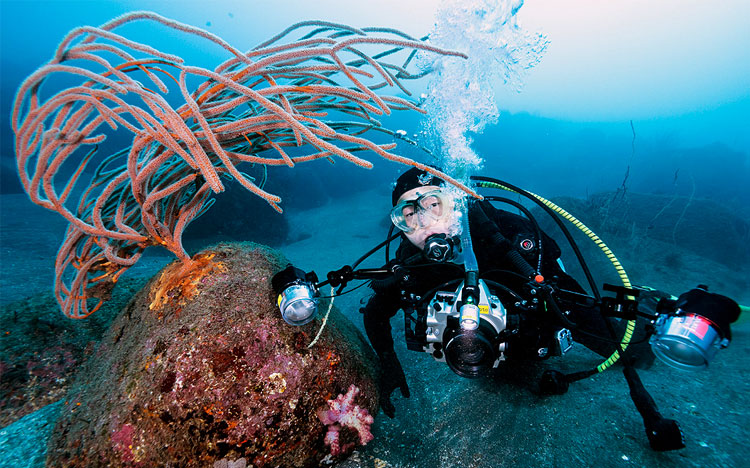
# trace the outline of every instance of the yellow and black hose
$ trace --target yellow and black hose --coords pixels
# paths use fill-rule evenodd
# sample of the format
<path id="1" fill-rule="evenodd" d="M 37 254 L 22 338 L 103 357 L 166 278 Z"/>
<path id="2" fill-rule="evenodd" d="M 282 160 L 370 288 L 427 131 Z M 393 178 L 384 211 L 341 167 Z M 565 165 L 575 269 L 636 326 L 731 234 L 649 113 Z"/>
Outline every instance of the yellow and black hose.
<path id="1" fill-rule="evenodd" d="M 554 203 L 540 196 L 497 180 L 483 177 L 472 177 L 478 187 L 500 189 L 521 194 L 536 202 L 546 211 L 555 213 L 572 224 L 589 237 L 604 253 L 613 265 L 619 276 L 624 287 L 631 288 L 632 286 L 626 272 L 619 261 L 609 247 L 590 229 L 574 216 Z M 621 358 L 621 352 L 625 351 L 633 336 L 636 324 L 636 320 L 628 320 L 624 334 L 620 342 L 620 349 L 616 350 L 603 362 L 596 367 L 596 372 L 602 372 L 610 367 Z M 584 266 L 584 271 L 598 301 L 601 299 L 599 293 L 576 245 L 563 226 L 563 231 Z M 556 221 L 559 219 L 553 216 Z"/>

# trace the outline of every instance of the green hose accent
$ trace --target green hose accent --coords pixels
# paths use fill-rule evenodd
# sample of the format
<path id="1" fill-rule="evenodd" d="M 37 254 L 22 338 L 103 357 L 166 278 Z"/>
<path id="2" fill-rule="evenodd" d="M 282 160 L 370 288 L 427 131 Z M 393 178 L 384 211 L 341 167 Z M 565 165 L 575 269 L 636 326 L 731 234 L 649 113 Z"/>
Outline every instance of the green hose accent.
<path id="1" fill-rule="evenodd" d="M 527 192 L 530 194 L 576 227 L 589 237 L 603 252 L 611 262 L 620 277 L 624 287 L 628 288 L 632 288 L 630 281 L 622 265 L 608 246 L 592 231 L 579 220 L 562 208 L 545 198 L 531 192 Z M 620 343 L 620 350 L 625 351 L 629 344 L 633 336 L 636 324 L 636 320 L 629 320 L 626 327 L 623 337 Z M 597 372 L 602 372 L 618 361 L 621 356 L 619 350 L 615 350 L 609 358 L 596 367 Z M 492 188 L 501 189 L 516 193 L 515 191 L 500 184 L 484 181 L 478 181 L 476 186 L 484 188 Z M 631 295 L 628 299 L 634 299 Z"/>
<path id="2" fill-rule="evenodd" d="M 750 322 L 750 307 L 746 306 L 739 304 L 741 314 L 737 322 L 737 323 L 741 323 Z"/>

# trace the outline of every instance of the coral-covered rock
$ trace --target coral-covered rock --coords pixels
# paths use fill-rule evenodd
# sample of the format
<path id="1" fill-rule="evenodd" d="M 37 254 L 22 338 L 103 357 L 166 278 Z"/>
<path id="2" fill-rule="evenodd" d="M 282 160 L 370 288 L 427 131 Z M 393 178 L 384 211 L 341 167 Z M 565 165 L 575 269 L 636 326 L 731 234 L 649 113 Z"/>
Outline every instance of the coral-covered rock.
<path id="1" fill-rule="evenodd" d="M 134 298 L 112 325 L 95 354 L 76 379 L 64 405 L 48 449 L 49 466 L 236 466 L 319 466 L 324 458 L 333 461 L 344 458 L 357 443 L 366 443 L 371 436 L 369 429 L 377 404 L 373 356 L 360 332 L 334 309 L 317 344 L 308 348 L 319 328 L 322 316 L 302 327 L 293 327 L 281 320 L 270 285 L 271 276 L 287 265 L 281 256 L 255 244 L 221 244 L 195 256 L 196 262 L 189 270 L 176 263 L 167 267 Z M 329 439 L 332 429 L 336 437 L 335 451 Z"/>

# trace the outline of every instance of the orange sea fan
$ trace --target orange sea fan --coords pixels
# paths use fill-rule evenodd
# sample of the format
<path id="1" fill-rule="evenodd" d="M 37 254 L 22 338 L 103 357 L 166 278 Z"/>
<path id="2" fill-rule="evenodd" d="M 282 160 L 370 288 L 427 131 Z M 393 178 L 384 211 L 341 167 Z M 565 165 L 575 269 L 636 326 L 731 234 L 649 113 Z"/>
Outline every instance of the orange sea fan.
<path id="1" fill-rule="evenodd" d="M 402 81 L 420 77 L 405 70 L 416 50 L 458 56 L 462 54 L 439 49 L 400 32 L 382 28 L 357 28 L 320 21 L 299 22 L 245 54 L 209 32 L 146 12 L 134 12 L 97 27 L 77 27 L 64 38 L 51 61 L 30 75 L 18 89 L 12 113 L 18 171 L 23 186 L 33 202 L 58 212 L 71 223 L 57 257 L 55 293 L 65 315 L 83 319 L 97 309 L 124 270 L 136 262 L 147 245 L 163 245 L 186 264 L 192 262 L 181 243 L 183 229 L 211 205 L 211 194 L 224 190 L 224 180 L 233 179 L 280 211 L 280 199 L 239 169 L 240 164 L 291 166 L 319 158 L 341 158 L 364 167 L 371 167 L 367 152 L 397 162 L 416 166 L 461 185 L 431 168 L 389 152 L 396 144 L 375 144 L 367 134 L 379 132 L 394 134 L 377 121 L 376 116 L 403 109 L 421 111 L 410 99 L 386 94 L 388 90 L 408 93 Z M 116 34 L 114 29 L 134 21 L 154 22 L 175 31 L 217 44 L 231 55 L 213 70 L 188 65 L 181 58 Z M 130 146 L 98 160 L 96 151 L 107 135 L 121 128 L 133 134 Z M 53 83 L 62 76 L 80 82 L 44 97 L 42 83 Z M 60 168 L 65 164 L 78 168 L 63 183 Z M 182 103 L 175 107 L 167 99 L 170 90 L 177 93 Z M 377 54 L 366 54 L 360 47 L 385 46 Z M 293 156 L 284 150 L 294 146 L 308 152 Z M 203 82 L 191 92 L 187 83 L 197 78 Z M 387 62 L 401 54 L 407 56 L 400 65 Z M 99 165 L 93 173 L 85 170 L 95 162 Z"/>

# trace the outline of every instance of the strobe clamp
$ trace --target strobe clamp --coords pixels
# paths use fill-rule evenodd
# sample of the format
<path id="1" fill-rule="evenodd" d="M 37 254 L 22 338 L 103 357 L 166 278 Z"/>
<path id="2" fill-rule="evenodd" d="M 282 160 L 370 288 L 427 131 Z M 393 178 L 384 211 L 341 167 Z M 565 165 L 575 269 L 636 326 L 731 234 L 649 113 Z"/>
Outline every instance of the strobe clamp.
<path id="1" fill-rule="evenodd" d="M 355 278 L 354 272 L 351 266 L 347 265 L 337 270 L 331 271 L 326 274 L 327 281 L 332 287 L 345 286 L 352 280 Z"/>
<path id="2" fill-rule="evenodd" d="M 640 290 L 604 283 L 603 290 L 616 293 L 616 297 L 602 297 L 602 312 L 604 316 L 611 317 L 620 318 L 628 320 L 635 320 L 638 312 L 638 303 L 636 299 L 639 296 Z M 632 296 L 634 299 L 630 299 L 625 296 Z"/>

